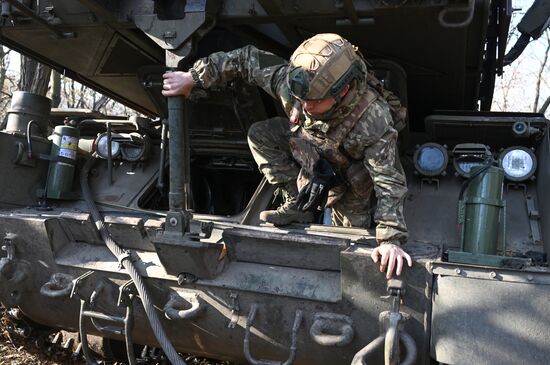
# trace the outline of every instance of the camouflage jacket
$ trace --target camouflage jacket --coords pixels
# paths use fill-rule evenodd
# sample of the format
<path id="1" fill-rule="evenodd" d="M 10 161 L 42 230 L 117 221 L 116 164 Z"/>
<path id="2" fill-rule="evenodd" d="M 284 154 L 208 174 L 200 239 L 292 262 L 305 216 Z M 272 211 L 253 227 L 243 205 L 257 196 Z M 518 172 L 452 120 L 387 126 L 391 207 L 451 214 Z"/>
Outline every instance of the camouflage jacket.
<path id="1" fill-rule="evenodd" d="M 405 176 L 398 158 L 397 145 L 397 132 L 393 127 L 393 123 L 387 103 L 379 97 L 366 111 L 344 139 L 341 145 L 353 159 L 362 160 L 374 183 L 374 189 L 378 200 L 375 216 L 376 226 L 376 238 L 379 243 L 403 243 L 408 236 L 403 214 L 404 198 L 407 192 Z M 222 85 L 236 78 L 240 78 L 249 83 L 259 87 L 281 102 L 288 117 L 296 100 L 290 95 L 286 80 L 287 61 L 271 53 L 259 50 L 253 46 L 246 46 L 230 52 L 218 52 L 197 61 L 190 70 L 196 82 L 203 88 Z M 311 132 L 319 135 L 326 134 L 331 127 L 331 121 L 314 120 L 306 116 L 298 128 L 304 128 Z"/>

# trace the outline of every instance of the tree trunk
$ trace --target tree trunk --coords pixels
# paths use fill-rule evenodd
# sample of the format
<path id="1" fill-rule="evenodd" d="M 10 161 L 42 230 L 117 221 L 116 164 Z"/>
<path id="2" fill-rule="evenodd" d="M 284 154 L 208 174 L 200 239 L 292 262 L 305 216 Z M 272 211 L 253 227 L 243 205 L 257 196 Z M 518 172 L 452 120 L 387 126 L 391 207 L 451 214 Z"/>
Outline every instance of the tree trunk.
<path id="1" fill-rule="evenodd" d="M 1 115 L 0 130 L 3 130 L 7 121 L 6 116 L 7 116 L 6 107 L 7 103 L 7 99 L 5 91 L 5 82 L 6 78 L 7 66 L 6 61 L 8 52 L 5 52 L 4 47 L 0 44 L 0 102 L 1 112 L 0 110 Z"/>
<path id="2" fill-rule="evenodd" d="M 109 101 L 109 99 L 107 96 L 103 95 L 101 95 L 98 100 L 94 100 L 93 106 L 93 110 L 96 111 L 101 111 L 102 108 L 106 106 L 106 105 Z"/>
<path id="3" fill-rule="evenodd" d="M 547 45 L 543 61 L 541 63 L 539 71 L 537 76 L 537 80 L 535 93 L 535 98 L 533 106 L 533 110 L 535 113 L 538 109 L 538 104 L 540 96 L 541 83 L 543 79 L 543 77 L 548 59 L 548 55 L 550 51 L 550 33 L 547 33 L 547 38 L 546 36 L 547 44 Z"/>
<path id="4" fill-rule="evenodd" d="M 538 111 L 540 113 L 545 114 L 547 109 L 550 104 L 550 97 L 549 95 L 541 107 Z"/>
<path id="5" fill-rule="evenodd" d="M 58 108 L 60 104 L 61 100 L 61 76 L 57 71 L 53 70 L 52 71 L 51 77 L 51 81 L 52 87 L 51 92 L 52 108 Z"/>
<path id="6" fill-rule="evenodd" d="M 0 45 L 0 90 L 3 95 L 4 90 L 4 86 L 6 75 L 7 68 L 6 65 L 5 59 L 7 55 L 7 54 L 4 49 L 4 47 Z"/>
<path id="7" fill-rule="evenodd" d="M 26 91 L 45 96 L 47 92 L 50 79 L 51 68 L 42 64 L 35 60 L 22 55 L 21 56 L 21 76 L 19 84 L 19 90 Z"/>

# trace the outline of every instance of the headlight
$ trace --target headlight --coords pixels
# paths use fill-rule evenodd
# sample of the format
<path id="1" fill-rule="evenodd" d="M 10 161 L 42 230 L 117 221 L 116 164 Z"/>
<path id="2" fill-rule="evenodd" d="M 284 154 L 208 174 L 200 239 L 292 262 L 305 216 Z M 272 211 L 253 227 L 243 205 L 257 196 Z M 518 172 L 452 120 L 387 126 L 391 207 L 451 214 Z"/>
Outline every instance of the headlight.
<path id="1" fill-rule="evenodd" d="M 436 143 L 426 143 L 417 148 L 414 154 L 413 159 L 414 165 L 419 174 L 425 176 L 435 176 L 440 175 L 445 171 L 448 161 L 448 154 L 446 148 Z"/>
<path id="2" fill-rule="evenodd" d="M 113 160 L 121 160 L 120 159 L 131 162 L 136 162 L 147 158 L 150 148 L 150 139 L 145 135 L 141 135 L 138 133 L 111 133 L 111 156 Z M 100 158 L 107 159 L 108 157 L 108 143 L 107 133 L 102 133 L 95 139 L 95 151 Z"/>
<path id="3" fill-rule="evenodd" d="M 493 157 L 489 149 L 486 145 L 480 144 L 467 143 L 465 144 L 460 144 L 456 145 L 452 152 L 454 157 L 453 162 L 457 174 L 465 178 L 470 178 L 472 168 L 479 166 L 484 166 L 492 163 Z"/>
<path id="4" fill-rule="evenodd" d="M 132 162 L 136 162 L 144 159 L 147 157 L 150 147 L 150 141 L 149 137 L 141 135 L 137 133 L 132 133 L 127 136 L 129 136 L 129 140 L 122 143 L 121 152 L 124 160 Z"/>
<path id="5" fill-rule="evenodd" d="M 502 167 L 505 173 L 506 178 L 511 181 L 524 181 L 532 177 L 536 169 L 537 164 L 535 155 L 530 149 L 522 146 L 514 146 L 506 149 L 500 154 L 499 161 L 500 167 Z"/>
<path id="6" fill-rule="evenodd" d="M 108 138 L 107 133 L 101 133 L 97 138 L 95 142 L 95 151 L 101 158 L 106 159 L 108 158 Z M 118 157 L 120 153 L 120 144 L 114 140 L 116 134 L 113 133 L 111 140 L 111 157 L 114 159 Z"/>

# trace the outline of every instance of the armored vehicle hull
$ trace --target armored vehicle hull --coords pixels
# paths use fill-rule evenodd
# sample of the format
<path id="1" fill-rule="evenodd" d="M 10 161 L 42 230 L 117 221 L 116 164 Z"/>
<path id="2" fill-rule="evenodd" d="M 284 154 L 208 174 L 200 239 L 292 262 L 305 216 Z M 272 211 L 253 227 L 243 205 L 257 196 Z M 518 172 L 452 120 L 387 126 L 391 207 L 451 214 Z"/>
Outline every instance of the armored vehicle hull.
<path id="1" fill-rule="evenodd" d="M 87 334 L 126 343 L 129 364 L 135 362 L 134 344 L 161 347 L 171 363 L 184 363 L 177 351 L 251 364 L 413 364 L 546 364 L 550 354 L 550 277 L 545 254 L 550 250 L 549 195 L 544 192 L 550 180 L 550 143 L 547 120 L 541 114 L 488 112 L 495 75 L 501 72 L 511 5 L 503 1 L 428 2 L 326 1 L 308 2 L 258 1 L 41 1 L 32 2 L 6 1 L 3 8 L 8 21 L 0 30 L 1 41 L 140 111 L 145 117 L 114 118 L 83 111 L 50 109 L 42 98 L 28 93 L 16 94 L 0 137 L 0 166 L 10 174 L 0 180 L 0 233 L 4 238 L 0 263 L 0 300 L 5 307 L 17 307 L 37 324 L 79 332 L 87 362 L 96 361 L 88 345 Z M 370 256 L 377 242 L 371 229 L 337 227 L 321 224 L 295 224 L 279 228 L 259 223 L 259 212 L 275 205 L 272 188 L 258 173 L 246 142 L 246 132 L 252 123 L 281 113 L 264 92 L 238 81 L 189 101 L 161 97 L 161 74 L 169 67 L 185 68 L 198 57 L 251 43 L 286 57 L 306 37 L 317 32 L 337 32 L 360 48 L 374 73 L 409 107 L 409 125 L 401 134 L 400 148 L 409 190 L 404 211 L 411 237 L 405 248 L 415 262 L 398 280 L 387 281 Z M 500 168 L 490 166 L 493 159 L 500 160 Z"/>

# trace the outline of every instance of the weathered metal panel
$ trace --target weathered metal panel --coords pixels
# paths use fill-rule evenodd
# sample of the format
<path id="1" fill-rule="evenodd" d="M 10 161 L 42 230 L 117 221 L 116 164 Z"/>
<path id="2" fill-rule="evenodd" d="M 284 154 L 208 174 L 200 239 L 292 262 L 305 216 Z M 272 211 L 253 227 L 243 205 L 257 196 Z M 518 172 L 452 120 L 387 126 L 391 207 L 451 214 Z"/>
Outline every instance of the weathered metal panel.
<path id="1" fill-rule="evenodd" d="M 309 236 L 302 234 L 287 234 L 244 229 L 224 230 L 223 237 L 228 246 L 229 257 L 237 261 L 252 262 L 319 270 L 331 270 L 335 271 L 340 269 L 340 252 L 348 247 L 350 243 L 349 239 L 318 236 Z"/>
<path id="2" fill-rule="evenodd" d="M 18 206 L 35 205 L 38 199 L 36 194 L 38 189 L 43 189 L 46 180 L 48 161 L 35 161 L 26 159 L 27 155 L 27 143 L 25 135 L 5 133 L 3 131 L 0 135 L 0 166 L 2 166 L 4 171 L 9 171 L 10 178 L 5 178 L 0 179 L 0 206 Z M 32 138 L 33 149 L 35 153 L 49 154 L 50 147 L 50 143 L 42 138 Z M 21 163 L 18 164 L 13 162 L 21 158 Z M 35 168 L 28 165 L 34 163 Z M 28 164 L 24 164 L 27 160 Z"/>
<path id="3" fill-rule="evenodd" d="M 447 265 L 433 270 L 437 275 L 435 281 L 433 300 L 432 329 L 432 355 L 439 362 L 449 364 L 498 364 L 505 365 L 528 364 L 548 364 L 550 357 L 550 349 L 547 345 L 550 337 L 550 273 L 475 268 L 458 265 Z"/>
<path id="4" fill-rule="evenodd" d="M 286 296 L 325 302 L 337 302 L 341 300 L 340 276 L 339 272 L 305 270 L 301 269 L 276 266 L 272 266 L 249 263 L 233 263 L 228 266 L 220 277 L 213 280 L 200 280 L 198 284 L 210 286 L 215 286 L 261 293 Z"/>
<path id="5" fill-rule="evenodd" d="M 353 308 L 353 317 L 356 328 L 361 328 L 361 340 L 364 347 L 381 334 L 378 315 L 384 311 L 388 311 L 390 307 L 389 302 L 385 302 L 383 297 L 387 295 L 385 275 L 379 271 L 379 266 L 372 261 L 370 257 L 373 249 L 354 245 L 342 253 L 342 293 L 344 302 Z M 412 268 L 404 268 L 403 273 L 400 278 L 406 282 L 406 292 L 403 298 L 400 311 L 410 318 L 404 322 L 404 329 L 415 339 L 418 353 L 417 364 L 429 364 L 429 323 L 431 295 L 431 274 L 426 268 L 427 259 L 435 259 L 439 254 L 438 248 L 430 245 L 411 244 L 407 246 L 407 250 L 415 262 Z M 383 364 L 383 350 L 374 354 L 373 358 L 366 359 L 369 364 Z"/>

